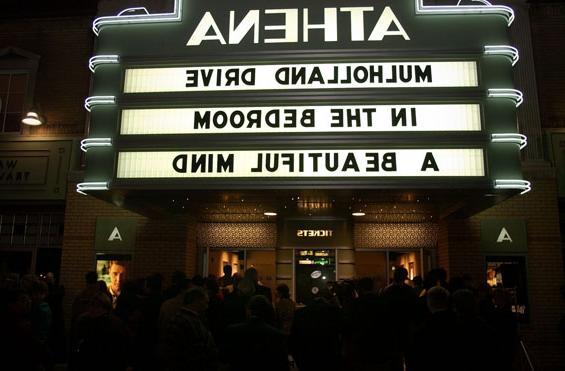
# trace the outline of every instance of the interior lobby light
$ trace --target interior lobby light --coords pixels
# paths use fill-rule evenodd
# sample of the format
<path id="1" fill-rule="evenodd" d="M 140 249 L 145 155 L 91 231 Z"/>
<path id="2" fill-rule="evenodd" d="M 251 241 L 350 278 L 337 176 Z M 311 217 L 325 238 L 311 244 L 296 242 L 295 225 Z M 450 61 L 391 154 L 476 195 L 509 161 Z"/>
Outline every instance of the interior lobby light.
<path id="1" fill-rule="evenodd" d="M 354 212 L 353 211 L 352 216 L 358 216 L 356 217 L 364 216 L 367 214 L 363 212 Z"/>
<path id="2" fill-rule="evenodd" d="M 38 114 L 38 113 L 33 110 L 28 112 L 24 118 L 22 119 L 22 123 L 27 125 L 34 126 L 38 126 L 43 124 L 44 122 L 44 118 Z"/>
<path id="3" fill-rule="evenodd" d="M 277 213 L 275 212 L 264 212 L 264 215 L 267 216 L 277 216 Z"/>

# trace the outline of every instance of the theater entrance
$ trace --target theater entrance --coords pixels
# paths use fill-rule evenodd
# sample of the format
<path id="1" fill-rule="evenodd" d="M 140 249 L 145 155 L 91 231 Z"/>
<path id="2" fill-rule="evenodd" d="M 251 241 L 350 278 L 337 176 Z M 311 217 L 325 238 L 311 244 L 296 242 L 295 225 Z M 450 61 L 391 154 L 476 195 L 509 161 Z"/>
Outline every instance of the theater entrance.
<path id="1" fill-rule="evenodd" d="M 269 287 L 273 293 L 276 286 L 275 249 L 244 248 L 240 249 L 210 248 L 207 252 L 207 269 L 205 276 L 211 275 L 218 278 L 224 275 L 223 270 L 224 266 L 228 265 L 232 267 L 232 274 L 235 276 L 243 277 L 247 269 L 252 267 L 256 269 L 258 273 L 259 282 L 263 285 Z"/>

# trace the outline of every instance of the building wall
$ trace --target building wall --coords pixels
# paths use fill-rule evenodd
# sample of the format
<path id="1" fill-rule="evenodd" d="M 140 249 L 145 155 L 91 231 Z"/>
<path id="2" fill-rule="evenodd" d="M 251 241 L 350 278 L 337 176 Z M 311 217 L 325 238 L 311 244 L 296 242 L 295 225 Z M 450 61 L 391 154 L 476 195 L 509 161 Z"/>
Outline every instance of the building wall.
<path id="1" fill-rule="evenodd" d="M 66 290 L 65 303 L 65 313 L 69 313 L 73 299 L 85 285 L 84 280 L 84 273 L 95 269 L 95 243 L 96 219 L 100 217 L 129 218 L 136 220 L 136 242 L 130 269 L 129 279 L 143 278 L 153 273 L 161 273 L 165 278 L 164 284 L 168 285 L 171 274 L 176 270 L 185 271 L 190 277 L 196 273 L 196 224 L 189 219 L 176 217 L 166 218 L 147 218 L 95 198 L 79 194 L 74 191 L 77 181 L 81 177 L 81 173 L 75 173 L 76 179 L 70 181 L 68 186 L 71 191 L 67 195 L 62 259 L 61 266 L 61 281 Z"/>
<path id="2" fill-rule="evenodd" d="M 530 307 L 530 322 L 521 326 L 521 334 L 532 355 L 536 369 L 545 370 L 562 370 L 565 363 L 562 338 L 558 331 L 559 320 L 565 311 L 565 304 L 561 298 L 559 289 L 564 281 L 557 202 L 557 190 L 552 168 L 546 163 L 541 162 L 534 164 L 524 163 L 524 177 L 532 182 L 532 191 L 524 195 L 517 195 L 500 204 L 467 219 L 451 220 L 445 221 L 440 229 L 438 248 L 438 259 L 439 265 L 446 268 L 450 277 L 458 276 L 467 273 L 472 275 L 476 282 L 483 282 L 485 278 L 484 255 L 480 250 L 480 220 L 491 218 L 521 218 L 526 220 L 528 238 L 527 269 L 528 291 Z"/>
<path id="3" fill-rule="evenodd" d="M 565 92 L 562 87 L 565 82 L 565 50 L 563 46 L 563 35 L 565 35 L 565 6 L 564 2 L 537 1 L 531 3 L 530 12 L 530 18 L 532 33 L 533 47 L 541 117 L 543 128 L 565 128 L 565 106 L 563 102 L 565 98 Z"/>
<path id="4" fill-rule="evenodd" d="M 88 16 L 78 16 L 74 17 L 45 17 L 12 19 L 0 21 L 0 49 L 8 47 L 15 47 L 31 52 L 40 56 L 34 94 L 34 103 L 39 104 L 47 121 L 44 125 L 37 127 L 25 127 L 23 131 L 24 135 L 32 137 L 45 136 L 82 136 L 85 132 L 85 124 L 86 112 L 83 107 L 84 100 L 88 95 L 89 90 L 90 72 L 88 68 L 88 60 L 91 56 L 94 40 L 93 34 L 90 28 L 92 19 Z"/>

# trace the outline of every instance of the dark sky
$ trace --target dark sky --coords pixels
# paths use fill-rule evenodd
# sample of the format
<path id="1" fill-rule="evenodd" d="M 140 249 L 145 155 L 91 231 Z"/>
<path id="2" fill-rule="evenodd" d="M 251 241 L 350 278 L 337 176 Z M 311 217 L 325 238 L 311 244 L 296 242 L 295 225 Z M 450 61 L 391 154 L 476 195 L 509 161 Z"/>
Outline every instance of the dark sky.
<path id="1" fill-rule="evenodd" d="M 5 18 L 27 16 L 46 16 L 86 14 L 96 14 L 98 0 L 1 0 L 0 14 L 0 18 Z"/>

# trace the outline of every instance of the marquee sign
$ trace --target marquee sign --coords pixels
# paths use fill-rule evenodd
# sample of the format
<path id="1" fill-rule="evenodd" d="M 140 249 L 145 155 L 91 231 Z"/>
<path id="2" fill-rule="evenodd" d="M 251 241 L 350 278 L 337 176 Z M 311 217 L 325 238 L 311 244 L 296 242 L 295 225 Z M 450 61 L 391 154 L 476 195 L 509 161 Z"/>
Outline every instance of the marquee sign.
<path id="1" fill-rule="evenodd" d="M 290 106 L 244 107 L 177 108 L 122 109 L 120 135 L 191 134 L 253 133 L 326 132 L 384 132 L 401 131 L 405 132 L 416 131 L 481 131 L 480 108 L 478 104 L 419 104 L 415 105 L 356 105 Z"/>
<path id="2" fill-rule="evenodd" d="M 79 185 L 80 191 L 136 188 L 171 188 L 290 187 L 315 187 L 319 179 L 331 182 L 337 189 L 346 183 L 348 187 L 442 188 L 511 189 L 527 190 L 529 183 L 521 179 L 520 150 L 526 139 L 516 132 L 515 110 L 522 100 L 521 92 L 513 89 L 512 67 L 518 60 L 518 51 L 508 44 L 507 30 L 515 16 L 510 8 L 496 5 L 428 6 L 420 0 L 369 1 L 356 0 L 343 6 L 331 0 L 299 1 L 276 2 L 252 0 L 232 1 L 176 0 L 172 12 L 151 15 L 145 8 L 130 8 L 115 16 L 99 17 L 92 26 L 98 38 L 96 54 L 89 62 L 93 75 L 92 93 L 84 105 L 91 113 L 89 138 L 82 142 L 87 154 L 86 182 Z"/>
<path id="3" fill-rule="evenodd" d="M 117 178 L 223 178 L 308 177 L 392 177 L 397 176 L 406 177 L 429 176 L 484 176 L 483 152 L 479 149 L 470 149 L 398 150 L 373 149 L 369 150 L 312 150 L 290 151 L 231 151 L 227 150 L 204 152 L 120 152 L 118 157 Z"/>
<path id="4" fill-rule="evenodd" d="M 143 93 L 197 91 L 314 89 L 371 88 L 400 87 L 404 88 L 425 87 L 476 87 L 478 82 L 476 62 L 436 62 L 400 63 L 332 63 L 316 64 L 236 66 L 204 67 L 200 66 L 168 68 L 142 68 L 126 69 L 125 74 L 124 93 Z"/>

